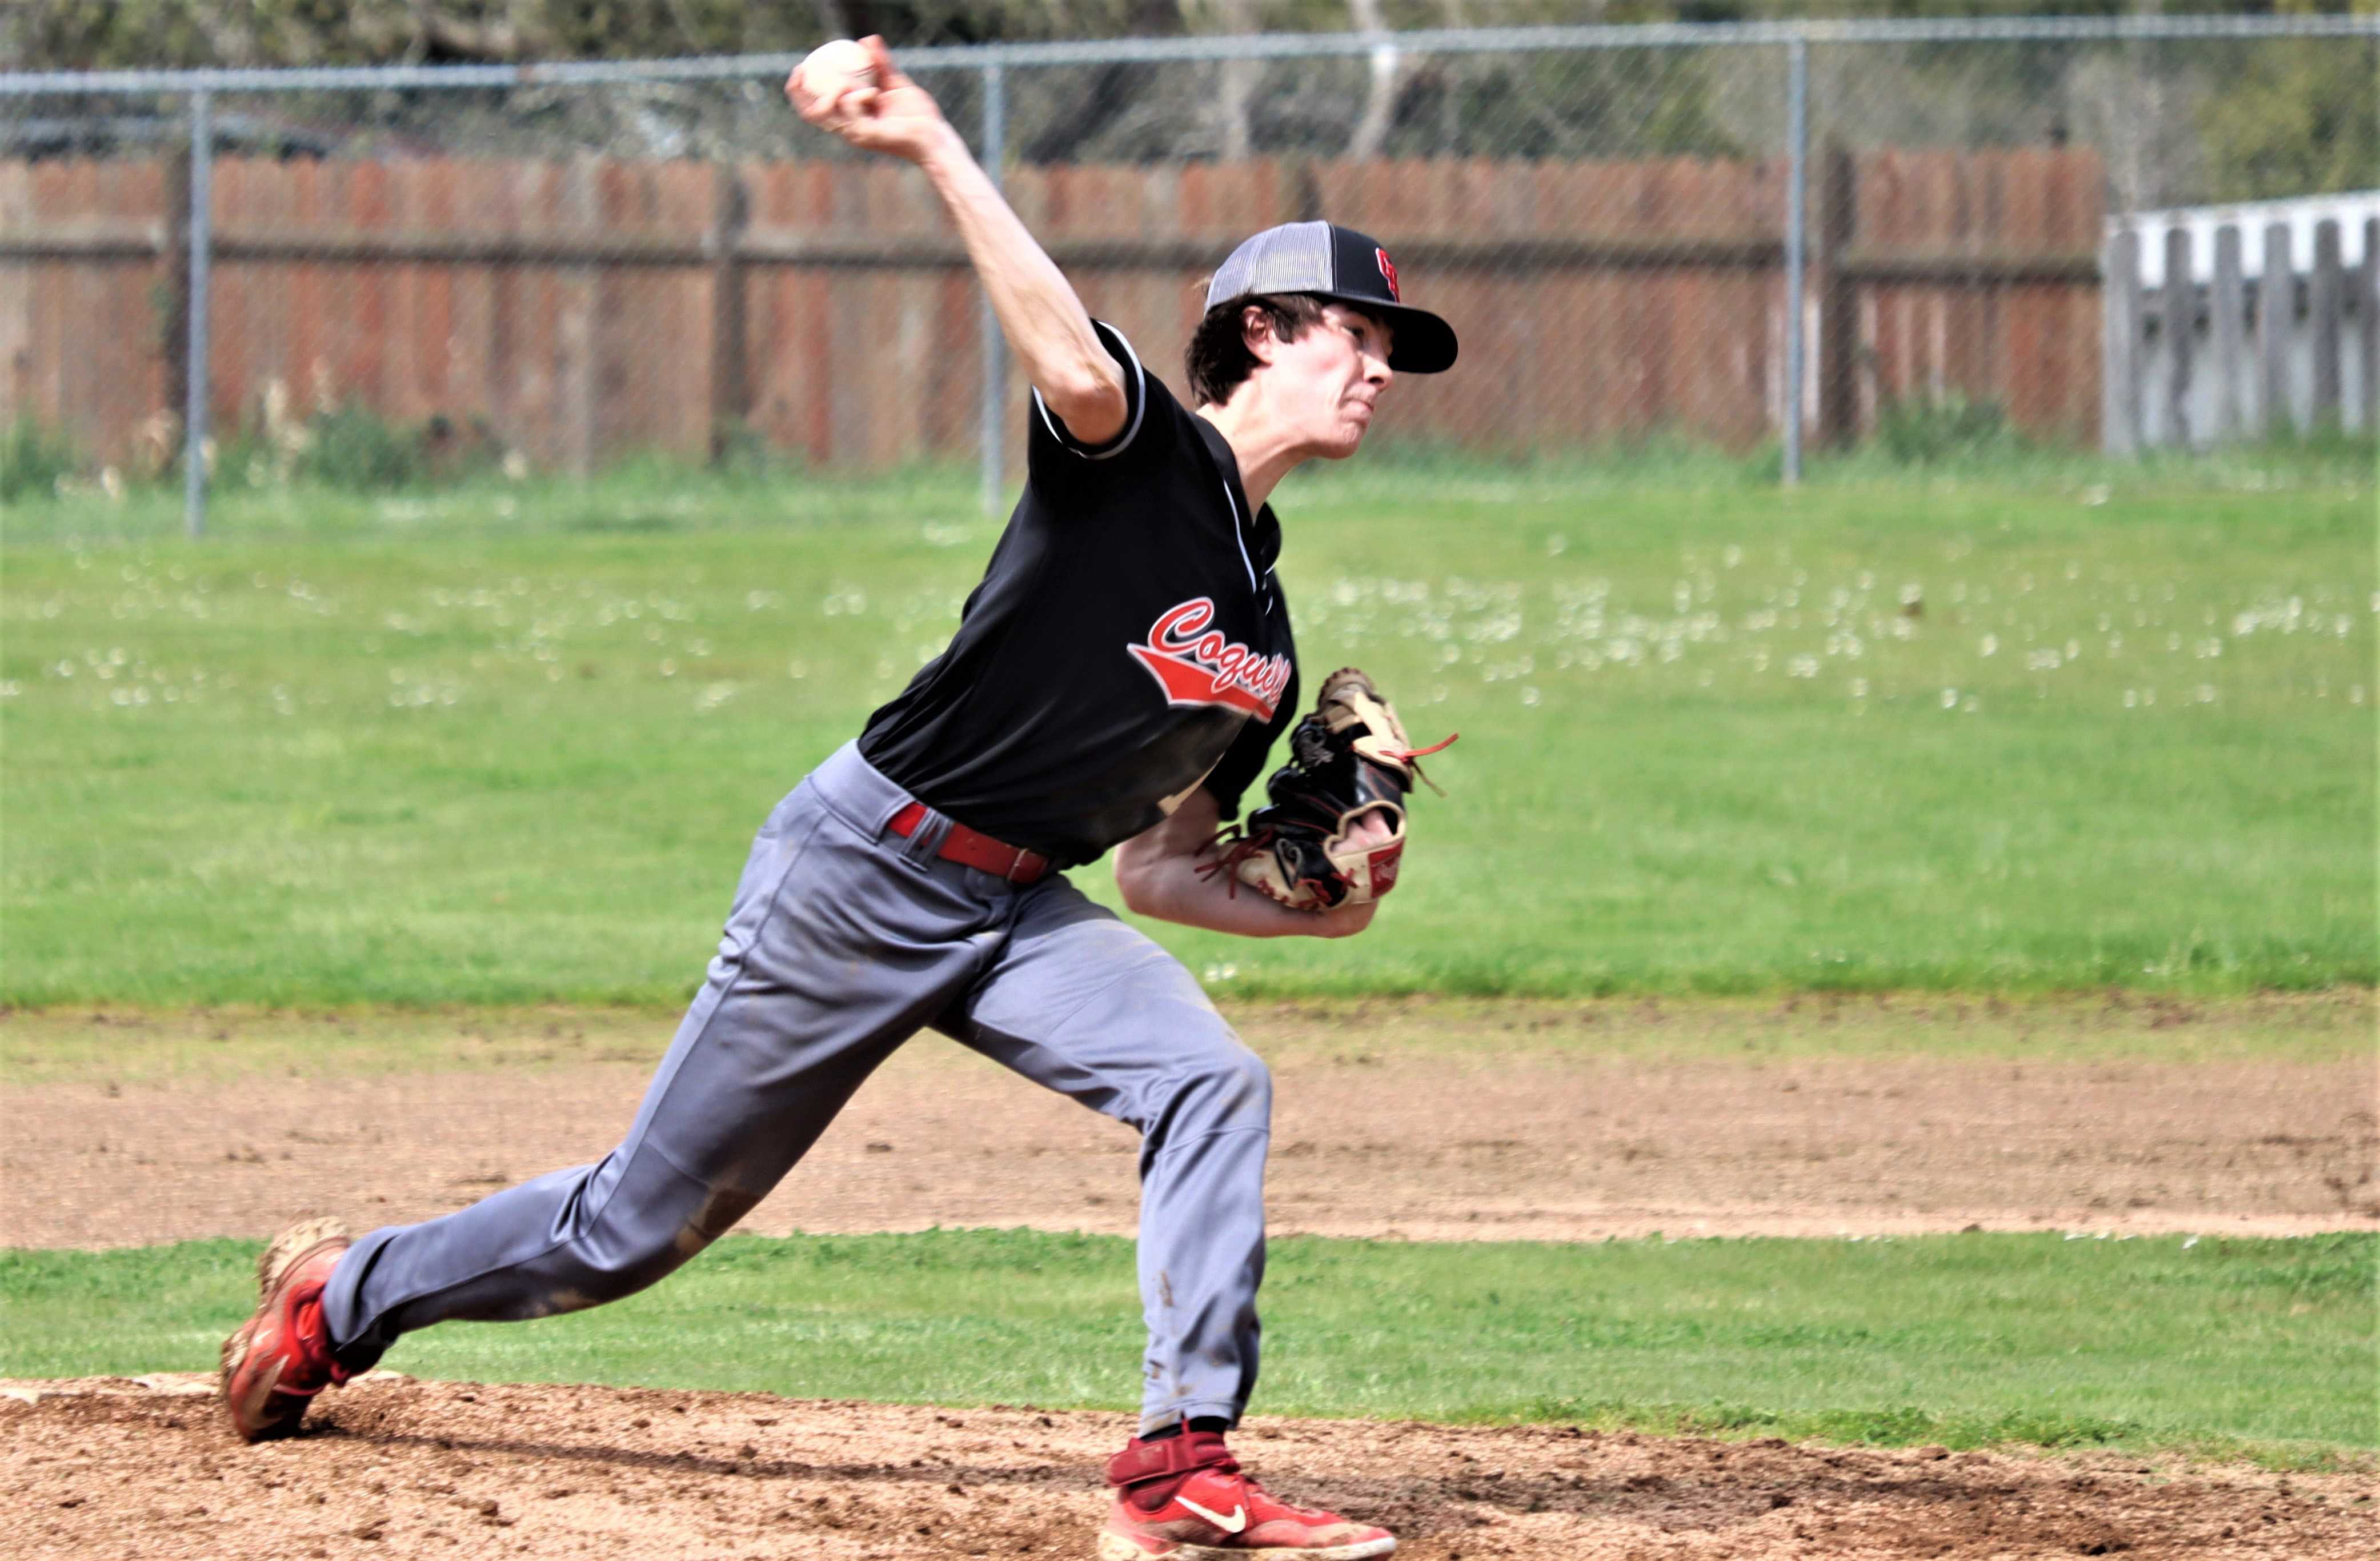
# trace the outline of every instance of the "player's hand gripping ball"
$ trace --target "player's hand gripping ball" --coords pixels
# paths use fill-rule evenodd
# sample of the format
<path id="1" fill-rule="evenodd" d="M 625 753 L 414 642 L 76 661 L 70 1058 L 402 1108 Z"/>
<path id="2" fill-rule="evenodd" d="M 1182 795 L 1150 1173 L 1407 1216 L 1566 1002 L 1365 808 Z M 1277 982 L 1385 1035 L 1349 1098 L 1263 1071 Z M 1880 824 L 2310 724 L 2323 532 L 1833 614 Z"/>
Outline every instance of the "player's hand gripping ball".
<path id="1" fill-rule="evenodd" d="M 1315 709 L 1291 733 L 1290 762 L 1267 781 L 1268 804 L 1217 838 L 1218 856 L 1201 871 L 1227 874 L 1233 890 L 1243 883 L 1291 909 L 1316 911 L 1376 901 L 1395 886 L 1406 837 L 1405 797 L 1422 777 L 1417 760 L 1455 741 L 1454 736 L 1426 749 L 1413 749 L 1391 706 L 1362 671 L 1345 667 L 1323 680 Z"/>
<path id="2" fill-rule="evenodd" d="M 875 59 L 862 43 L 840 38 L 820 45 L 802 60 L 789 77 L 785 89 L 789 100 L 804 118 L 827 129 L 836 129 L 845 116 L 840 105 L 844 96 L 857 89 L 876 87 Z"/>
<path id="3" fill-rule="evenodd" d="M 872 36 L 860 41 L 838 40 L 820 45 L 799 64 L 785 82 L 786 96 L 807 122 L 833 133 L 854 146 L 919 163 L 951 137 L 950 128 L 931 96 L 896 67 L 881 37 Z"/>

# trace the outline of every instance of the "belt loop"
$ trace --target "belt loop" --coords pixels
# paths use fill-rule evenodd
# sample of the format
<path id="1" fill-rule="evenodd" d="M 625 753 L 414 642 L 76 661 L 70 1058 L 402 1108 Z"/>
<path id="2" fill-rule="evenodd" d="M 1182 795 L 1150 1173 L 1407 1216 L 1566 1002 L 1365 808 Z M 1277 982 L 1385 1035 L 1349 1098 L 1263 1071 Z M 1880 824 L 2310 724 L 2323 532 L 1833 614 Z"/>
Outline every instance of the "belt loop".
<path id="1" fill-rule="evenodd" d="M 942 853 L 942 842 L 950 839 L 950 814 L 940 814 L 929 807 L 926 811 L 926 823 L 916 826 L 918 842 L 918 858 L 923 861 L 935 861 Z"/>
<path id="2" fill-rule="evenodd" d="M 929 807 L 913 835 L 909 835 L 909 858 L 917 864 L 929 864 L 942 854 L 942 839 L 950 831 L 950 821 Z"/>
<path id="3" fill-rule="evenodd" d="M 904 854 L 913 862 L 922 865 L 930 864 L 938 856 L 940 848 L 951 827 L 952 820 L 930 808 L 927 808 L 917 828 L 904 845 Z"/>

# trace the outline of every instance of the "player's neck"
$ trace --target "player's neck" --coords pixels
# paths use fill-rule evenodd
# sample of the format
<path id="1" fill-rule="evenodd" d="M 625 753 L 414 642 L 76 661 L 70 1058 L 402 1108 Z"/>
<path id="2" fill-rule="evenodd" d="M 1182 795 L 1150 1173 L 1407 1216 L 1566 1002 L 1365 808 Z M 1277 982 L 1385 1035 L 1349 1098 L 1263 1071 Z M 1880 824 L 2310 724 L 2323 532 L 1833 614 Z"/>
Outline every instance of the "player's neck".
<path id="1" fill-rule="evenodd" d="M 1209 403 L 1198 408 L 1196 413 L 1215 425 L 1231 446 L 1239 468 L 1241 486 L 1252 511 L 1262 508 L 1280 481 L 1311 454 L 1298 442 L 1282 433 L 1278 424 L 1261 415 L 1250 397 L 1242 396 L 1226 403 Z"/>

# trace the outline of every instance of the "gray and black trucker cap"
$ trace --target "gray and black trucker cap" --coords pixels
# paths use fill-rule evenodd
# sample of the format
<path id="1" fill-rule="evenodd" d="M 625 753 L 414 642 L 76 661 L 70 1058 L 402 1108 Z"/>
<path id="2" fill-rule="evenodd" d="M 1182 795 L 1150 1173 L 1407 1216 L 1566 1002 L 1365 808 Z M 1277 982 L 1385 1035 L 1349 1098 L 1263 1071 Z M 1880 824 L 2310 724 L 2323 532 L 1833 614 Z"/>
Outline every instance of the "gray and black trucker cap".
<path id="1" fill-rule="evenodd" d="M 1402 304 L 1396 266 L 1384 249 L 1367 235 L 1319 220 L 1273 226 L 1242 242 L 1215 272 L 1207 294 L 1206 309 L 1248 295 L 1311 294 L 1354 305 L 1383 318 L 1395 331 L 1389 366 L 1399 372 L 1439 372 L 1455 362 L 1459 347 L 1451 327 L 1437 314 Z"/>

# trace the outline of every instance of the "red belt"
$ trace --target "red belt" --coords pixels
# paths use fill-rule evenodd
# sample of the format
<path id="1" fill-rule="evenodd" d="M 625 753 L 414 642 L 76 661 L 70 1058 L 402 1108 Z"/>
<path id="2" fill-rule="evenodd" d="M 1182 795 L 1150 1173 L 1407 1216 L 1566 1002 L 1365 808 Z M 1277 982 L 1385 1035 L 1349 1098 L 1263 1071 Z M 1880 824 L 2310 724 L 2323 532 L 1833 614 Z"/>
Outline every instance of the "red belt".
<path id="1" fill-rule="evenodd" d="M 1054 866 L 1050 858 L 1005 844 L 952 820 L 936 853 L 939 857 L 996 876 L 1016 884 L 1029 884 L 1045 875 Z M 912 836 L 928 815 L 925 805 L 913 801 L 897 811 L 889 822 L 890 830 L 905 838 Z"/>

